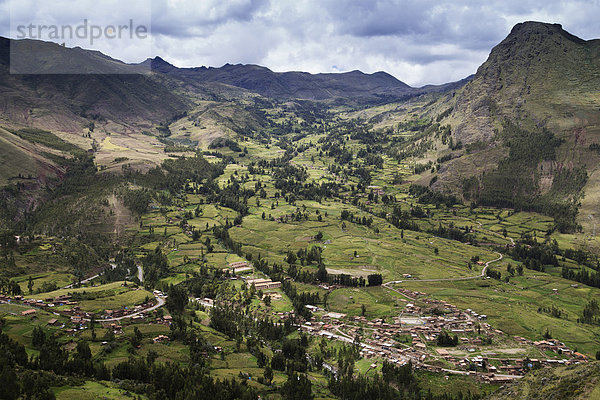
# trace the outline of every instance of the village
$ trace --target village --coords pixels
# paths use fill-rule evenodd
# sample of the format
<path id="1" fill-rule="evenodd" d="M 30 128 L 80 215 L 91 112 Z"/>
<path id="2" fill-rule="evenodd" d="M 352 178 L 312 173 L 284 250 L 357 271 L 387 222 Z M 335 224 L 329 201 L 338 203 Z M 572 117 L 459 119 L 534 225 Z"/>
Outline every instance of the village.
<path id="1" fill-rule="evenodd" d="M 113 310 L 107 309 L 100 313 L 95 313 L 83 310 L 70 294 L 61 295 L 53 298 L 37 299 L 26 298 L 21 295 L 12 296 L 0 295 L 0 304 L 13 304 L 30 307 L 20 312 L 20 316 L 36 319 L 39 310 L 54 314 L 57 318 L 52 318 L 45 324 L 63 330 L 66 335 L 73 336 L 88 327 L 92 321 L 99 323 L 105 328 L 109 329 L 116 335 L 123 334 L 123 327 L 121 322 L 133 323 L 140 322 L 145 322 L 151 319 L 156 323 L 170 325 L 172 321 L 172 317 L 161 312 L 152 315 L 153 311 L 164 305 L 166 296 L 161 291 L 154 291 L 155 298 L 144 303 L 130 307 L 126 306 Z"/>
<path id="2" fill-rule="evenodd" d="M 313 305 L 306 306 L 314 315 L 309 321 L 303 321 L 298 329 L 308 334 L 351 344 L 359 343 L 361 357 L 374 360 L 370 367 L 376 368 L 378 362 L 385 361 L 401 365 L 411 362 L 415 368 L 439 373 L 471 375 L 480 380 L 489 383 L 505 383 L 522 377 L 528 370 L 556 365 L 569 365 L 588 361 L 587 356 L 571 349 L 561 342 L 552 338 L 534 341 L 518 336 L 511 337 L 487 323 L 487 316 L 469 309 L 461 310 L 449 303 L 427 298 L 425 293 L 412 291 L 400 288 L 394 290 L 413 302 L 407 302 L 400 315 L 387 320 L 379 318 L 369 320 L 363 316 L 349 316 L 343 313 L 328 311 Z M 254 278 L 252 264 L 247 262 L 234 262 L 222 270 L 234 279 L 243 280 L 247 286 L 254 285 L 256 290 L 269 291 L 263 293 L 263 297 L 281 298 L 281 294 L 274 290 L 281 286 L 281 282 L 273 282 L 269 279 Z M 447 333 L 451 339 L 456 338 L 457 342 L 444 346 L 438 342 L 439 336 Z M 214 307 L 216 300 L 208 298 L 192 299 L 205 307 Z M 294 317 L 294 311 L 273 313 L 279 319 Z M 321 289 L 334 290 L 339 286 L 322 284 Z M 334 372 L 336 367 L 329 366 Z M 549 352 L 556 356 L 549 357 Z"/>
<path id="3" fill-rule="evenodd" d="M 359 343 L 361 357 L 374 360 L 370 367 L 376 368 L 378 362 L 385 361 L 401 365 L 411 362 L 415 368 L 439 373 L 471 375 L 480 380 L 489 383 L 504 383 L 520 378 L 530 369 L 587 362 L 588 356 L 571 349 L 560 341 L 550 338 L 538 341 L 534 341 L 518 336 L 510 336 L 490 325 L 485 314 L 479 314 L 471 309 L 461 310 L 449 303 L 427 298 L 425 293 L 398 288 L 394 290 L 408 300 L 400 314 L 390 319 L 377 318 L 369 320 L 363 316 L 349 316 L 343 313 L 328 311 L 313 305 L 306 305 L 314 316 L 308 321 L 302 321 L 299 330 L 316 337 L 322 337 L 350 344 Z M 254 278 L 252 264 L 245 262 L 237 262 L 222 270 L 234 279 L 241 279 L 247 286 L 254 285 L 256 289 L 265 291 L 263 297 L 281 298 L 281 294 L 274 290 L 281 286 L 281 282 L 273 282 L 269 279 Z M 216 300 L 208 298 L 192 299 L 205 307 L 214 307 Z M 445 345 L 439 344 L 438 337 L 445 334 L 457 342 Z M 273 313 L 279 319 L 294 317 L 294 311 Z M 322 284 L 321 289 L 334 290 L 339 286 Z M 334 372 L 336 367 L 328 366 Z"/>
<path id="4" fill-rule="evenodd" d="M 272 313 L 279 319 L 292 318 L 299 322 L 298 330 L 314 336 L 360 346 L 360 353 L 363 358 L 372 360 L 371 368 L 376 368 L 383 360 L 400 365 L 410 363 L 416 368 L 438 373 L 471 375 L 487 383 L 505 383 L 522 377 L 528 370 L 561 364 L 568 365 L 589 361 L 585 355 L 571 349 L 558 340 L 550 338 L 534 341 L 518 336 L 509 336 L 487 323 L 487 316 L 468 309 L 462 310 L 449 303 L 427 298 L 425 293 L 399 288 L 394 288 L 406 301 L 399 315 L 389 318 L 368 319 L 364 316 L 349 316 L 343 313 L 329 311 L 313 305 L 306 305 L 313 315 L 307 322 L 295 315 L 294 311 Z M 104 310 L 101 314 L 83 310 L 70 294 L 44 299 L 33 299 L 20 296 L 0 296 L 0 303 L 31 307 L 20 312 L 21 316 L 35 319 L 39 309 L 52 313 L 57 316 L 48 321 L 47 325 L 57 327 L 70 337 L 87 328 L 92 320 L 111 330 L 116 335 L 123 335 L 123 323 L 155 323 L 169 326 L 172 322 L 172 317 L 157 309 L 165 304 L 165 294 L 154 289 L 154 298 L 138 305 Z M 255 276 L 252 264 L 244 261 L 230 263 L 223 271 L 228 279 L 239 280 L 261 292 L 263 299 L 268 296 L 273 300 L 281 299 L 281 282 Z M 215 298 L 189 298 L 205 308 L 215 307 Z M 160 335 L 153 339 L 154 344 L 170 341 L 167 335 Z M 322 284 L 321 289 L 334 290 L 338 286 Z M 328 367 L 335 373 L 335 366 Z"/>
<path id="5" fill-rule="evenodd" d="M 587 356 L 572 350 L 556 339 L 533 341 L 518 336 L 512 337 L 486 323 L 487 317 L 468 309 L 463 311 L 448 303 L 425 298 L 423 293 L 400 289 L 406 297 L 417 299 L 428 307 L 423 307 L 408 303 L 400 315 L 390 320 L 378 319 L 369 320 L 363 316 L 349 316 L 341 313 L 329 312 L 313 305 L 305 306 L 313 312 L 313 317 L 299 328 L 310 335 L 336 340 L 350 344 L 359 344 L 362 357 L 373 360 L 372 368 L 376 368 L 378 361 L 385 361 L 401 365 L 411 362 L 414 368 L 427 370 L 432 372 L 471 375 L 480 380 L 489 383 L 505 383 L 522 377 L 528 370 L 562 364 L 566 365 L 587 362 Z M 442 345 L 438 338 L 447 334 L 450 339 L 455 338 L 457 343 Z M 529 357 L 525 354 L 540 354 L 535 357 Z M 507 348 L 508 344 L 522 348 Z M 547 357 L 550 351 L 556 357 Z"/>

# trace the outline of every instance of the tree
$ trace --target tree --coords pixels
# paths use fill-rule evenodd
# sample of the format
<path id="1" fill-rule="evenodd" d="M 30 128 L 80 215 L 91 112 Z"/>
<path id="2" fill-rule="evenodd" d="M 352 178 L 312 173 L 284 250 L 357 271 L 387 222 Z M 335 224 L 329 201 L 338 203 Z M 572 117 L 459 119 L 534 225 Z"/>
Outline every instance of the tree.
<path id="1" fill-rule="evenodd" d="M 13 367 L 9 365 L 0 366 L 0 398 L 10 400 L 17 399 L 20 393 L 20 389 L 18 383 L 17 376 Z"/>
<path id="2" fill-rule="evenodd" d="M 264 378 L 267 382 L 270 385 L 273 378 L 273 371 L 270 365 L 271 364 L 267 364 L 264 371 Z"/>
<path id="3" fill-rule="evenodd" d="M 380 274 L 371 274 L 367 276 L 369 286 L 378 286 L 382 285 L 383 281 L 382 275 Z"/>
<path id="4" fill-rule="evenodd" d="M 27 287 L 28 287 L 29 292 L 30 296 L 33 292 L 34 283 L 32 278 L 30 275 L 29 279 Z"/>
<path id="5" fill-rule="evenodd" d="M 321 262 L 318 267 L 317 276 L 316 276 L 319 281 L 323 282 L 327 282 L 328 280 L 328 275 L 327 270 L 324 264 Z"/>
<path id="6" fill-rule="evenodd" d="M 458 339 L 457 335 L 455 335 L 451 337 L 446 331 L 443 331 L 438 335 L 437 340 L 437 345 L 440 346 L 456 346 L 458 343 Z"/>
<path id="7" fill-rule="evenodd" d="M 361 315 L 364 316 L 365 316 L 366 312 L 366 308 L 364 304 L 362 304 L 361 307 Z"/>
<path id="8" fill-rule="evenodd" d="M 507 272 L 512 276 L 514 276 L 515 272 L 514 267 L 509 263 L 507 266 Z"/>
<path id="9" fill-rule="evenodd" d="M 92 357 L 91 349 L 90 348 L 87 342 L 83 341 L 79 342 L 78 343 L 76 349 L 76 355 L 75 357 L 83 361 L 91 361 Z"/>
<path id="10" fill-rule="evenodd" d="M 148 365 L 152 365 L 158 357 L 158 353 L 153 350 L 150 350 L 147 355 L 146 358 Z"/>
<path id="11" fill-rule="evenodd" d="M 271 298 L 268 294 L 267 296 L 265 296 L 263 300 L 265 305 L 268 307 L 270 307 L 271 303 Z"/>
<path id="12" fill-rule="evenodd" d="M 166 302 L 166 306 L 168 310 L 172 313 L 182 313 L 188 303 L 188 296 L 187 292 L 183 286 L 179 286 L 171 285 L 168 290 L 168 296 Z"/>
<path id="13" fill-rule="evenodd" d="M 271 367 L 276 370 L 280 371 L 284 371 L 285 369 L 286 363 L 286 359 L 282 352 L 275 352 L 272 358 L 271 363 Z"/>
<path id="14" fill-rule="evenodd" d="M 38 327 L 34 327 L 32 334 L 32 345 L 36 348 L 41 348 L 44 343 L 46 339 L 46 336 L 43 330 L 40 326 L 36 326 Z"/>
<path id="15" fill-rule="evenodd" d="M 303 374 L 297 374 L 296 372 L 292 372 L 288 377 L 288 379 L 282 387 L 281 392 L 283 397 L 287 400 L 311 400 L 314 398 L 312 394 L 312 385 L 309 379 Z"/>
<path id="16" fill-rule="evenodd" d="M 323 234 L 320 230 L 314 237 L 315 240 L 317 241 L 321 241 L 323 237 Z"/>
<path id="17" fill-rule="evenodd" d="M 141 331 L 137 328 L 139 327 L 134 327 L 134 333 L 131 339 L 131 343 L 133 347 L 137 347 L 141 345 L 141 342 L 143 338 Z"/>
<path id="18" fill-rule="evenodd" d="M 289 250 L 286 258 L 286 262 L 291 265 L 292 265 L 296 262 L 297 258 L 296 254 L 294 252 L 290 251 Z"/>
<path id="19" fill-rule="evenodd" d="M 92 314 L 90 318 L 90 325 L 91 331 L 92 341 L 95 341 L 96 340 L 95 323 L 95 316 Z"/>

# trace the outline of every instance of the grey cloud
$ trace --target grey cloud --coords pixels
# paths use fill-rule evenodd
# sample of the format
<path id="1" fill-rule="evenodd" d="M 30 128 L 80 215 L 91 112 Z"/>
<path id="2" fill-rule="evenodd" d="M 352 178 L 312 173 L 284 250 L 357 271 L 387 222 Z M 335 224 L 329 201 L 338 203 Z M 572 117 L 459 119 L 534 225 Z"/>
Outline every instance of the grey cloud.
<path id="1" fill-rule="evenodd" d="M 159 0 L 154 0 L 152 4 L 152 28 L 153 34 L 171 36 L 192 37 L 197 35 L 208 36 L 218 27 L 231 22 L 245 23 L 251 21 L 257 13 L 269 5 L 267 0 L 248 0 L 232 1 L 210 0 L 197 1 L 189 0 L 181 0 L 176 3 L 172 4 Z"/>
<path id="2" fill-rule="evenodd" d="M 368 73 L 383 70 L 412 85 L 447 82 L 460 79 L 474 72 L 487 57 L 491 48 L 505 37 L 515 23 L 531 20 L 559 23 L 570 32 L 586 39 L 600 37 L 600 27 L 596 20 L 600 12 L 600 2 L 596 0 L 510 0 L 496 1 L 462 0 L 444 1 L 432 0 L 191 0 L 145 0 L 151 2 L 153 53 L 179 66 L 220 66 L 226 63 L 251 63 L 264 65 L 274 70 L 304 70 L 310 72 L 327 72 L 359 69 Z M 139 53 L 116 44 L 102 51 L 110 51 L 109 55 L 130 62 L 138 61 Z M 25 15 L 36 12 L 30 5 L 36 0 L 15 0 L 22 4 L 20 11 Z M 94 13 L 107 16 L 115 11 L 98 1 Z M 73 9 L 65 9 L 64 20 L 77 16 Z M 0 11 L 6 8 L 7 0 L 0 0 Z M 56 0 L 51 7 L 65 4 L 64 0 Z M 0 22 L 7 20 L 6 13 L 0 13 Z"/>

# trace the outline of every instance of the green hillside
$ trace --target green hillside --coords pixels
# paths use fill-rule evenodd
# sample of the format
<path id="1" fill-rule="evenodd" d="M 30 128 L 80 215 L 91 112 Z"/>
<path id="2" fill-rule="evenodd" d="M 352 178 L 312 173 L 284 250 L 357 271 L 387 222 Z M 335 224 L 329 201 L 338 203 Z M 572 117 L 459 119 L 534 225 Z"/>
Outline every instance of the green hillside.
<path id="1" fill-rule="evenodd" d="M 542 399 L 560 400 L 579 399 L 596 399 L 600 397 L 600 364 L 597 362 L 589 364 L 541 370 L 533 372 L 521 380 L 517 383 L 509 385 L 503 388 L 489 397 L 490 400 L 516 399 L 516 398 L 533 400 Z"/>
<path id="2" fill-rule="evenodd" d="M 263 67 L 227 64 L 220 68 L 177 68 L 157 57 L 144 62 L 150 73 L 125 74 L 141 68 L 97 53 L 40 42 L 0 41 L 0 88 L 4 94 L 0 115 L 0 399 L 43 398 L 239 399 L 458 400 L 503 399 L 592 399 L 598 397 L 600 344 L 600 238 L 593 234 L 600 181 L 599 42 L 579 40 L 556 25 L 529 22 L 517 25 L 473 76 L 461 82 L 415 89 L 384 73 L 305 74 L 273 72 Z M 39 69 L 65 62 L 92 75 L 8 75 L 8 53 L 10 45 L 47 49 L 48 64 L 31 54 Z M 112 66 L 124 74 L 105 74 Z"/>

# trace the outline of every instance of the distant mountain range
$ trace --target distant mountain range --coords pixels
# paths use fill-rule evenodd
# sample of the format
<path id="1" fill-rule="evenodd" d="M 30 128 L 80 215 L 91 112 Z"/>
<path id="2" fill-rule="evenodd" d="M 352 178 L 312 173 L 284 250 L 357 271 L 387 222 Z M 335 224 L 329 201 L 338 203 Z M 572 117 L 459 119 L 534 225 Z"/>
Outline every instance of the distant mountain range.
<path id="1" fill-rule="evenodd" d="M 151 131 L 191 112 L 198 121 L 209 121 L 205 125 L 231 132 L 242 129 L 260 129 L 260 116 L 248 108 L 247 101 L 314 102 L 322 106 L 345 105 L 357 109 L 395 102 L 399 103 L 424 94 L 435 94 L 435 103 L 422 113 L 452 127 L 452 139 L 463 147 L 454 148 L 452 158 L 439 167 L 431 184 L 434 189 L 464 194 L 466 185 L 470 196 L 500 197 L 509 202 L 510 198 L 521 196 L 526 201 L 549 193 L 568 202 L 581 202 L 584 212 L 592 214 L 600 207 L 599 196 L 573 197 L 573 188 L 565 189 L 560 182 L 570 179 L 567 173 L 587 172 L 584 192 L 594 193 L 600 184 L 600 114 L 600 40 L 585 41 L 564 31 L 560 25 L 534 22 L 527 22 L 516 25 L 507 37 L 492 50 L 488 59 L 472 77 L 444 85 L 413 88 L 384 72 L 369 74 L 359 72 L 311 74 L 303 72 L 275 72 L 258 65 L 227 64 L 221 67 L 179 68 L 158 57 L 136 64 L 126 64 L 96 51 L 63 47 L 47 41 L 0 39 L 0 126 L 11 128 L 32 127 L 70 134 L 81 134 L 84 127 L 94 123 L 110 134 L 129 134 Z M 509 172 L 498 170 L 499 166 L 506 169 L 511 153 L 525 142 L 503 136 L 506 124 L 514 124 L 522 132 L 550 131 L 560 143 L 525 168 L 511 166 L 522 172 L 520 183 L 505 181 Z M 14 63 L 13 68 L 26 67 L 40 75 L 9 75 L 10 47 L 30 56 Z M 58 65 L 75 74 L 45 75 Z M 428 183 L 433 174 L 424 177 L 422 183 Z M 544 143 L 533 140 L 525 146 Z"/>
<path id="2" fill-rule="evenodd" d="M 239 97 L 239 90 L 277 100 L 301 100 L 324 101 L 363 106 L 403 100 L 423 93 L 440 92 L 460 87 L 470 79 L 438 86 L 431 85 L 421 88 L 413 88 L 384 72 L 370 74 L 354 71 L 345 73 L 311 74 L 303 72 L 290 72 L 278 73 L 257 65 L 225 65 L 221 67 L 178 68 L 158 57 L 136 64 L 127 64 L 96 51 L 64 47 L 55 43 L 32 40 L 14 40 L 0 37 L 0 90 L 4 95 L 0 107 L 1 117 L 13 123 L 71 132 L 79 131 L 79 125 L 89 116 L 100 117 L 126 126 L 137 125 L 141 126 L 157 123 L 184 111 L 196 98 L 213 99 L 236 88 L 232 96 Z M 9 67 L 14 71 L 34 72 L 39 75 L 23 75 L 9 74 Z M 11 48 L 22 56 L 10 63 Z M 53 74 L 57 67 L 72 74 Z M 31 110 L 44 110 L 40 116 Z"/>
<path id="3" fill-rule="evenodd" d="M 304 72 L 274 72 L 267 68 L 258 65 L 226 64 L 219 68 L 208 67 L 188 68 L 178 68 L 158 57 L 145 61 L 142 65 L 150 67 L 152 71 L 162 73 L 178 79 L 200 82 L 217 82 L 245 89 L 263 96 L 280 100 L 300 99 L 305 100 L 330 100 L 334 99 L 359 101 L 364 104 L 396 101 L 420 94 L 438 91 L 443 91 L 462 86 L 469 79 L 438 86 L 431 85 L 421 88 L 413 88 L 387 73 L 381 71 L 369 75 L 357 70 L 343 73 L 328 73 L 312 74 Z"/>

